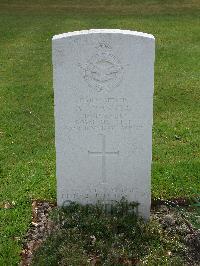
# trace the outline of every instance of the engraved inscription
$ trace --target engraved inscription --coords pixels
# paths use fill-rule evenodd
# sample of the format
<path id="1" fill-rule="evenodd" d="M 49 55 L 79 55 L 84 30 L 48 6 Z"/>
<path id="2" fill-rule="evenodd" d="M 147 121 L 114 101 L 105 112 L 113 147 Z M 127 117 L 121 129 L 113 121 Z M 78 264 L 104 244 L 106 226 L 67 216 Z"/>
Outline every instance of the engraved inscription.
<path id="1" fill-rule="evenodd" d="M 102 158 L 102 182 L 103 184 L 106 183 L 107 179 L 106 181 L 106 156 L 109 155 L 119 155 L 119 151 L 106 151 L 106 136 L 102 134 L 100 135 L 102 138 L 102 150 L 100 151 L 88 151 L 89 156 L 90 155 L 101 156 Z"/>
<path id="2" fill-rule="evenodd" d="M 123 97 L 104 97 L 106 98 L 80 97 L 77 101 L 75 108 L 76 117 L 73 124 L 73 128 L 77 130 L 85 131 L 92 130 L 97 132 L 101 131 L 105 131 L 109 130 L 112 131 L 116 129 L 129 130 L 133 128 L 139 128 L 143 125 L 137 125 L 132 121 L 131 110 L 131 106 L 130 106 L 127 98 Z"/>
<path id="3" fill-rule="evenodd" d="M 113 53 L 111 48 L 108 44 L 104 43 L 100 43 L 96 50 L 96 54 L 93 55 L 88 61 L 85 68 L 84 69 L 84 78 L 90 87 L 94 88 L 98 92 L 112 88 L 113 88 L 119 85 L 121 81 L 123 74 L 123 68 L 120 61 Z"/>
<path id="4" fill-rule="evenodd" d="M 80 189 L 73 190 L 68 193 L 63 193 L 62 192 L 61 197 L 64 203 L 63 205 L 67 205 L 71 203 L 69 202 L 76 200 L 80 200 L 83 202 L 89 203 L 92 200 L 96 198 L 96 200 L 101 199 L 99 198 L 104 199 L 107 201 L 108 201 L 110 197 L 110 202 L 120 199 L 123 197 L 125 198 L 134 193 L 136 193 L 136 188 L 128 187 L 124 187 L 123 184 L 119 184 L 121 185 L 117 188 L 112 188 L 108 189 L 105 193 L 105 190 L 98 189 L 93 187 L 93 188 L 88 187 L 88 193 L 82 193 L 84 192 Z"/>

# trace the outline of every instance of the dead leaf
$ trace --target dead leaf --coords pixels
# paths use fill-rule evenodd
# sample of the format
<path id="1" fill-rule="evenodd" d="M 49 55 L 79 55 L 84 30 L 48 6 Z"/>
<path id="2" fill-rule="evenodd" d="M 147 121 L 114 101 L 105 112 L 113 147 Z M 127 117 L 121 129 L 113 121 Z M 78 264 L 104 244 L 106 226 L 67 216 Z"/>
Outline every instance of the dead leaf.
<path id="1" fill-rule="evenodd" d="M 13 205 L 8 202 L 7 201 L 4 205 L 4 209 L 9 209 L 13 207 Z"/>

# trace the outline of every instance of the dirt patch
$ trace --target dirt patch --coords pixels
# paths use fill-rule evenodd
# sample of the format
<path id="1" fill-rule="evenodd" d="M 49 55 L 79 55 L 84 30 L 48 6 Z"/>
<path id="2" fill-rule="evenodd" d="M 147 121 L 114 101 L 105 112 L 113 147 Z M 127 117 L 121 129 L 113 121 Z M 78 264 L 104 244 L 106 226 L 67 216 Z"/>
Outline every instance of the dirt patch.
<path id="1" fill-rule="evenodd" d="M 164 205 L 159 205 L 152 210 L 151 215 L 151 219 L 157 220 L 164 230 L 168 232 L 168 233 L 172 235 L 176 235 L 180 236 L 180 238 L 185 247 L 183 251 L 183 255 L 188 266 L 189 265 L 200 265 L 200 230 L 194 228 L 190 221 L 187 218 L 187 213 L 181 211 L 181 210 Z M 180 200 L 183 202 L 183 206 L 185 206 L 185 201 Z"/>
<path id="2" fill-rule="evenodd" d="M 53 228 L 53 223 L 49 217 L 49 213 L 51 212 L 52 208 L 55 208 L 55 205 L 51 203 L 43 201 L 33 201 L 32 204 L 32 221 L 31 226 L 26 235 L 24 243 L 22 252 L 21 253 L 22 260 L 20 264 L 22 266 L 30 265 L 33 256 L 33 252 L 36 251 L 49 234 L 52 232 Z"/>
<path id="3" fill-rule="evenodd" d="M 187 265 L 200 265 L 200 230 L 194 228 L 187 218 L 186 213 L 164 204 L 159 204 L 153 207 L 151 211 L 151 215 L 150 219 L 158 222 L 161 226 L 164 231 L 171 235 L 178 235 L 184 247 L 181 256 L 183 256 Z M 30 265 L 33 257 L 34 252 L 36 251 L 49 235 L 54 230 L 56 230 L 56 226 L 53 222 L 49 217 L 50 212 L 55 208 L 56 208 L 55 204 L 43 201 L 33 201 L 32 206 L 32 223 L 30 228 L 25 238 L 23 249 L 21 254 L 22 260 L 20 264 L 22 266 L 26 266 Z"/>

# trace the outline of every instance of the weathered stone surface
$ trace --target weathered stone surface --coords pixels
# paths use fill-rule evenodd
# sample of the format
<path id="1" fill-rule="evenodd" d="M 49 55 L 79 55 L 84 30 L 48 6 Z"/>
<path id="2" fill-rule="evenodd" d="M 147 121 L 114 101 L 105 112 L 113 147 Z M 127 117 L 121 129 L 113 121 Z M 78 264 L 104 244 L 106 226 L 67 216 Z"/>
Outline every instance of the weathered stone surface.
<path id="1" fill-rule="evenodd" d="M 75 201 L 83 203 L 95 203 L 99 201 L 106 203 L 110 203 L 123 197 L 130 201 L 139 201 L 139 214 L 146 218 L 149 217 L 151 199 L 150 186 L 152 145 L 153 82 L 154 70 L 154 37 L 148 34 L 123 30 L 91 30 L 61 34 L 53 37 L 53 57 L 55 104 L 56 149 L 58 206 L 70 201 Z"/>

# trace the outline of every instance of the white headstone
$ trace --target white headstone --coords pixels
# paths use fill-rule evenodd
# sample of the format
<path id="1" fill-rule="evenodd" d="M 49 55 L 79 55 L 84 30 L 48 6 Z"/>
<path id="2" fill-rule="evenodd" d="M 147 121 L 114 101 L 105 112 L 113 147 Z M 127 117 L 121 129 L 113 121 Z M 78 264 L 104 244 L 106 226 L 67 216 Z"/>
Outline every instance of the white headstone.
<path id="1" fill-rule="evenodd" d="M 57 200 L 60 207 L 65 201 L 76 201 L 84 204 L 89 203 L 118 201 L 123 197 L 130 201 L 139 202 L 139 214 L 145 218 L 149 218 L 151 199 L 151 181 L 152 137 L 153 92 L 154 76 L 154 37 L 149 34 L 125 30 L 85 30 L 83 31 L 60 34 L 53 37 L 53 61 L 55 100 L 56 153 L 57 183 Z"/>

